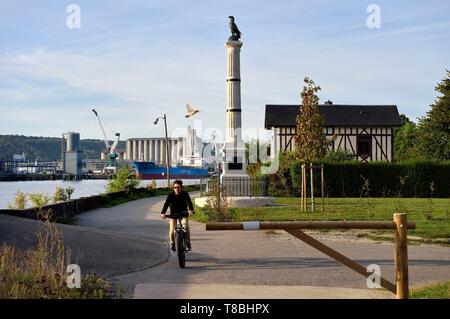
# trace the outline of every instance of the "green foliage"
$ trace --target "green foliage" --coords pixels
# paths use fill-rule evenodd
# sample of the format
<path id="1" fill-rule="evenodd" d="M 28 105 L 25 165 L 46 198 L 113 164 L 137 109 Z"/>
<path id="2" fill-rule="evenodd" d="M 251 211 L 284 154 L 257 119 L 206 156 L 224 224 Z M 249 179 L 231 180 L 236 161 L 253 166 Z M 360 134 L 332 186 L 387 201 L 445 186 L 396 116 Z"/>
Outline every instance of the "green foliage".
<path id="1" fill-rule="evenodd" d="M 450 299 L 450 281 L 446 281 L 446 282 L 439 283 L 415 289 L 414 288 L 411 292 L 410 298 L 415 299 Z"/>
<path id="2" fill-rule="evenodd" d="M 31 193 L 27 195 L 33 207 L 40 207 L 45 206 L 49 204 L 51 200 L 50 196 L 48 194 L 38 193 Z"/>
<path id="3" fill-rule="evenodd" d="M 70 186 L 65 189 L 65 190 L 67 197 L 68 200 L 70 200 L 72 195 L 75 190 L 73 187 Z"/>
<path id="4" fill-rule="evenodd" d="M 264 160 L 267 158 L 267 154 L 261 154 L 260 151 L 266 151 L 270 150 L 270 144 L 266 142 L 262 142 L 261 140 L 257 139 L 251 139 L 250 141 L 245 143 L 246 147 L 246 158 L 248 159 L 250 164 L 258 163 L 262 160 Z"/>
<path id="5" fill-rule="evenodd" d="M 450 71 L 447 70 L 446 77 L 436 86 L 435 90 L 441 93 L 432 105 L 426 116 L 420 119 L 417 130 L 417 143 L 416 145 L 417 153 L 424 158 L 439 160 L 450 160 Z"/>
<path id="6" fill-rule="evenodd" d="M 105 189 L 107 194 L 108 193 L 122 191 L 126 191 L 130 193 L 136 188 L 140 185 L 140 179 L 137 178 L 130 167 L 121 167 L 112 177 L 107 183 Z"/>
<path id="7" fill-rule="evenodd" d="M 304 80 L 305 85 L 301 94 L 302 102 L 299 113 L 296 120 L 297 124 L 297 136 L 295 137 L 296 145 L 295 153 L 297 158 L 302 161 L 311 161 L 323 158 L 326 152 L 327 141 L 323 131 L 323 121 L 318 106 L 319 99 L 316 92 L 320 91 L 320 87 L 315 84 L 313 80 L 306 77 Z"/>
<path id="8" fill-rule="evenodd" d="M 27 159 L 33 160 L 38 159 L 42 161 L 51 161 L 60 160 L 61 156 L 61 138 L 55 137 L 32 137 L 20 135 L 0 135 L 0 160 L 12 160 L 13 155 L 25 153 Z M 104 140 L 86 139 L 80 141 L 80 148 L 83 150 L 84 158 L 91 159 L 96 159 L 100 158 L 100 154 L 104 146 Z M 125 148 L 125 142 L 122 140 L 116 148 Z"/>
<path id="9" fill-rule="evenodd" d="M 67 201 L 71 199 L 71 196 L 75 190 L 74 188 L 70 186 L 66 188 L 65 189 L 59 186 L 57 186 L 55 192 L 52 197 L 52 202 L 55 203 Z"/>
<path id="10" fill-rule="evenodd" d="M 417 156 L 415 148 L 416 140 L 416 134 L 417 128 L 415 124 L 411 122 L 406 121 L 401 128 L 397 129 L 394 134 L 394 160 L 399 161 L 406 160 L 415 158 Z"/>
<path id="11" fill-rule="evenodd" d="M 204 211 L 208 217 L 209 221 L 222 222 L 230 221 L 232 217 L 230 209 L 231 204 L 231 200 L 228 200 L 227 195 L 223 187 L 218 188 L 217 177 L 210 179 L 208 185 L 209 189 L 208 192 L 209 192 Z M 220 190 L 220 196 L 218 200 L 218 194 Z"/>
<path id="12" fill-rule="evenodd" d="M 338 162 L 349 161 L 354 160 L 354 156 L 351 151 L 350 151 L 346 149 L 344 150 L 339 148 L 339 149 L 329 152 L 325 155 L 324 160 L 324 161 L 331 162 Z"/>
<path id="13" fill-rule="evenodd" d="M 13 203 L 8 203 L 7 208 L 10 209 L 24 209 L 26 208 L 27 200 L 27 195 L 19 190 L 16 194 Z"/>
<path id="14" fill-rule="evenodd" d="M 300 163 L 296 160 L 294 152 L 280 152 L 279 157 L 279 168 L 277 173 L 269 175 L 269 193 L 275 196 L 293 195 L 294 188 L 292 185 L 292 181 L 297 181 L 294 179 L 292 179 L 290 172 L 291 166 L 295 162 Z"/>
<path id="15" fill-rule="evenodd" d="M 260 175 L 260 171 L 262 164 L 263 163 L 258 162 L 256 163 L 249 163 L 247 166 L 247 174 L 251 177 L 256 177 Z"/>
<path id="16" fill-rule="evenodd" d="M 315 162 L 316 165 L 324 163 L 325 197 L 359 197 L 363 183 L 361 177 L 370 181 L 370 197 L 430 197 L 431 190 L 430 186 L 433 182 L 433 197 L 450 197 L 450 161 L 442 162 L 421 161 L 416 160 L 399 163 L 378 162 L 362 163 L 357 161 L 339 162 Z M 270 177 L 269 193 L 274 196 L 300 196 L 300 169 L 301 163 L 287 154 L 280 157 L 280 168 L 278 172 Z M 314 174 L 314 191 L 316 195 L 320 194 L 320 174 L 317 169 Z M 309 186 L 309 168 L 306 173 Z"/>
<path id="17" fill-rule="evenodd" d="M 55 192 L 53 195 L 52 199 L 53 203 L 56 203 L 66 201 L 68 200 L 68 196 L 66 192 L 62 187 L 58 186 L 58 188 L 57 186 Z"/>

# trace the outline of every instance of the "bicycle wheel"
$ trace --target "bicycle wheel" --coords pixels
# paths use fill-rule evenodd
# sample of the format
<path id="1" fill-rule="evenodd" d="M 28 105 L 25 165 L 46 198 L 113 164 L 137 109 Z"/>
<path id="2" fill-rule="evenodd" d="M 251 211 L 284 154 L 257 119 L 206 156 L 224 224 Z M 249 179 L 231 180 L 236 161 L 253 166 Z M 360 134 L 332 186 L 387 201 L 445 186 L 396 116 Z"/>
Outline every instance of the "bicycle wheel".
<path id="1" fill-rule="evenodd" d="M 185 256 L 186 250 L 185 252 L 184 236 L 183 232 L 176 232 L 175 235 L 175 242 L 177 255 L 180 268 L 185 268 Z"/>

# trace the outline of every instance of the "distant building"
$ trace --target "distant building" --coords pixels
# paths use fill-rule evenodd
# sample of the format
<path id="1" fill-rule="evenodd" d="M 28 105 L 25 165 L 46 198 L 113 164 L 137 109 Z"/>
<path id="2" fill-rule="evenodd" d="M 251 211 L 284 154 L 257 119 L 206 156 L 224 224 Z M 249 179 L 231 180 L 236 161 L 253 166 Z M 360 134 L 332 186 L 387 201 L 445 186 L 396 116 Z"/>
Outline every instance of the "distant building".
<path id="1" fill-rule="evenodd" d="M 126 149 L 116 149 L 115 152 L 116 153 L 118 154 L 117 160 L 124 160 L 126 157 Z M 109 151 L 106 149 L 102 149 L 101 154 L 101 160 L 106 160 L 108 159 L 108 155 L 107 157 Z"/>
<path id="2" fill-rule="evenodd" d="M 396 105 L 337 105 L 330 103 L 318 105 L 324 122 L 323 132 L 329 142 L 328 151 L 333 151 L 339 149 L 350 151 L 356 159 L 366 162 L 371 161 L 393 161 L 393 148 L 394 128 L 403 125 Z M 265 128 L 272 130 L 272 155 L 280 151 L 293 151 L 295 147 L 295 138 L 297 134 L 296 117 L 299 111 L 300 105 L 266 105 L 265 114 Z"/>
<path id="3" fill-rule="evenodd" d="M 135 161 L 151 161 L 163 165 L 166 163 L 166 142 L 165 138 L 154 137 L 156 138 L 131 138 L 127 140 L 126 147 L 126 152 L 124 156 L 126 160 Z M 174 165 L 178 160 L 180 156 L 179 155 L 183 148 L 183 138 L 168 138 L 169 144 L 169 154 L 170 162 Z"/>
<path id="4" fill-rule="evenodd" d="M 62 166 L 63 173 L 68 174 L 75 176 L 81 176 L 83 172 L 82 171 L 83 160 L 82 159 L 82 153 L 79 146 L 80 142 L 80 134 L 76 132 L 69 132 L 62 135 L 61 151 L 62 161 Z"/>
<path id="5" fill-rule="evenodd" d="M 16 162 L 24 162 L 26 161 L 26 157 L 25 153 L 21 153 L 23 154 L 14 154 L 13 157 L 13 161 Z"/>
<path id="6" fill-rule="evenodd" d="M 210 143 L 203 143 L 201 138 L 197 136 L 195 129 L 188 127 L 185 137 L 168 138 L 169 147 L 169 161 L 171 165 L 183 164 L 188 165 L 192 164 L 194 159 L 201 162 L 201 160 L 205 155 L 205 151 L 210 150 L 207 147 Z M 123 155 L 125 160 L 136 161 L 151 161 L 161 165 L 166 165 L 166 139 L 163 137 L 153 137 L 151 138 L 131 138 L 127 140 L 126 147 L 126 151 Z"/>

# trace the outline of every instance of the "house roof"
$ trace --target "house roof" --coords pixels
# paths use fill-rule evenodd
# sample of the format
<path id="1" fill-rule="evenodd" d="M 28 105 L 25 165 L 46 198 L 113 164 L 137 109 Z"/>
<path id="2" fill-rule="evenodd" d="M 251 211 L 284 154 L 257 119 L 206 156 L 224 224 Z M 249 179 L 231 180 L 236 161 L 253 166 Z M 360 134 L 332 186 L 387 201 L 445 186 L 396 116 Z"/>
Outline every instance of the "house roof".
<path id="1" fill-rule="evenodd" d="M 319 104 L 319 110 L 324 120 L 326 126 L 401 126 L 402 122 L 397 109 L 397 105 L 353 105 L 331 104 L 329 105 Z M 296 117 L 299 111 L 300 105 L 266 105 L 265 116 L 265 128 L 269 129 L 273 127 L 290 126 L 296 126 Z"/>

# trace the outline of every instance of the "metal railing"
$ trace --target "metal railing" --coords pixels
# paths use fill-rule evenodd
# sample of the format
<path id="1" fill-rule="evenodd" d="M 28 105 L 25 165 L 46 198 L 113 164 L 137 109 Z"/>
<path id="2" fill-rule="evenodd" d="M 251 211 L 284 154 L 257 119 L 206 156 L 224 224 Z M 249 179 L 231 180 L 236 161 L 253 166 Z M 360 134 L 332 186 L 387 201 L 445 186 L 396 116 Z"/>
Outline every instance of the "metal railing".
<path id="1" fill-rule="evenodd" d="M 260 177 L 249 177 L 246 176 L 242 177 L 222 177 L 220 184 L 220 192 L 226 196 L 241 197 L 264 197 L 268 196 L 268 179 L 266 176 Z M 207 182 L 205 192 L 206 196 L 213 196 L 216 194 L 211 194 L 211 191 L 217 189 L 217 176 L 212 176 Z"/>

